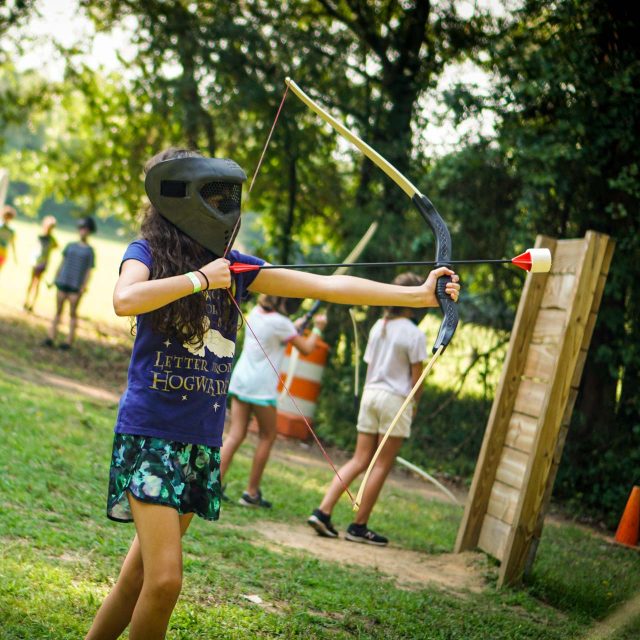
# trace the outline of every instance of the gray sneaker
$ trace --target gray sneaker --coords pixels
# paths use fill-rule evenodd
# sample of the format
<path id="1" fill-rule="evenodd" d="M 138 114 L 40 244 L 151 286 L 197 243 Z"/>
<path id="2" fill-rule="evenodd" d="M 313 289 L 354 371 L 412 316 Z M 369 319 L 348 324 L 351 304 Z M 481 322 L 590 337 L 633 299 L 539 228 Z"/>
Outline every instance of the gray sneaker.
<path id="1" fill-rule="evenodd" d="M 258 491 L 257 496 L 251 496 L 248 492 L 244 491 L 239 501 L 238 500 L 239 504 L 246 507 L 253 507 L 272 508 L 272 503 L 262 498 L 261 491 Z"/>
<path id="2" fill-rule="evenodd" d="M 357 542 L 379 546 L 385 546 L 389 543 L 387 538 L 378 534 L 371 530 L 365 525 L 360 525 L 352 522 L 349 526 L 345 535 L 345 539 L 353 542 Z"/>
<path id="3" fill-rule="evenodd" d="M 330 516 L 326 514 L 319 509 L 315 509 L 310 517 L 307 519 L 307 523 L 322 537 L 337 538 L 338 534 L 337 530 L 332 525 Z"/>

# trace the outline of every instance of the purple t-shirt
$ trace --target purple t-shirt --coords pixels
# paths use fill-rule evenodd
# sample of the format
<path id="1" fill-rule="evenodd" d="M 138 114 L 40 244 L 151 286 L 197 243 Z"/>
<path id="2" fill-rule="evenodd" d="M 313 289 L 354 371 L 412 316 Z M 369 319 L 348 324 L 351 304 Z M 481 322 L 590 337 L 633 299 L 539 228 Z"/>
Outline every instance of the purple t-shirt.
<path id="1" fill-rule="evenodd" d="M 121 398 L 114 432 L 164 438 L 175 441 L 219 447 L 222 443 L 227 391 L 235 349 L 236 323 L 232 321 L 233 330 L 220 329 L 218 321 L 218 296 L 228 296 L 224 290 L 206 291 L 209 328 L 204 337 L 204 345 L 200 347 L 168 337 L 153 330 L 149 314 L 138 315 L 136 319 L 136 334 L 129 367 L 127 387 Z M 137 240 L 130 244 L 125 253 L 122 262 L 131 259 L 139 260 L 151 270 L 152 256 L 146 240 Z M 253 271 L 235 275 L 236 299 L 241 300 L 259 271 Z M 231 250 L 227 257 L 231 263 L 239 261 L 254 264 L 264 264 L 263 260 Z"/>

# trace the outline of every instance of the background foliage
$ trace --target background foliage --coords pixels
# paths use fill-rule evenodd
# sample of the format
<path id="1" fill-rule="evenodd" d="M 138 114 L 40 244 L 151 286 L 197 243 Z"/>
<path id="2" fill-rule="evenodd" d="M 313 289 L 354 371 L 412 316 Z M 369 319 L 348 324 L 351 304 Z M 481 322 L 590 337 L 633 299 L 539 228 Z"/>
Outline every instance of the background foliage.
<path id="1" fill-rule="evenodd" d="M 429 194 L 452 229 L 455 255 L 463 257 L 509 256 L 530 245 L 537 232 L 558 237 L 578 237 L 590 228 L 611 234 L 618 242 L 558 482 L 558 495 L 612 523 L 617 520 L 631 485 L 640 481 L 639 334 L 638 129 L 639 100 L 638 9 L 608 0 L 527 0 L 499 14 L 462 12 L 461 3 L 335 0 L 227 2 L 215 1 L 114 0 L 108 3 L 82 0 L 78 3 L 99 32 L 130 24 L 134 55 L 122 59 L 118 73 L 86 65 L 86 43 L 58 51 L 66 59 L 66 73 L 60 80 L 16 68 L 20 50 L 30 45 L 23 28 L 40 3 L 14 1 L 0 11 L 0 34 L 14 45 L 0 51 L 0 161 L 13 175 L 10 197 L 22 213 L 35 216 L 51 198 L 71 204 L 73 212 L 115 216 L 132 225 L 142 199 L 141 167 L 149 156 L 168 144 L 192 145 L 210 154 L 232 157 L 250 170 L 255 167 L 289 74 Z M 366 260 L 420 258 L 433 252 L 433 238 L 400 191 L 358 154 L 346 148 L 298 102 L 289 98 L 246 209 L 259 213 L 260 240 L 254 251 L 273 260 L 334 259 L 346 254 L 374 218 L 381 226 L 366 252 Z M 463 320 L 496 329 L 469 351 L 468 361 L 480 385 L 457 399 L 461 372 L 453 373 L 449 390 L 429 389 L 429 406 L 418 419 L 410 458 L 467 477 L 475 461 L 504 344 L 521 291 L 521 276 L 511 270 L 486 268 L 462 271 L 465 287 L 460 307 Z M 350 444 L 354 414 L 350 396 L 352 351 L 347 310 L 334 308 L 328 338 L 334 347 L 320 409 L 325 437 L 339 444 Z M 495 124 L 491 134 L 463 136 L 446 155 L 438 154 L 422 133 L 438 116 L 428 106 L 434 97 L 459 124 L 490 114 Z M 455 63 L 477 64 L 492 78 L 488 90 L 467 84 L 437 92 L 444 73 Z M 364 332 L 377 315 L 374 309 L 364 314 Z M 382 271 L 375 276 L 389 280 L 395 273 Z"/>

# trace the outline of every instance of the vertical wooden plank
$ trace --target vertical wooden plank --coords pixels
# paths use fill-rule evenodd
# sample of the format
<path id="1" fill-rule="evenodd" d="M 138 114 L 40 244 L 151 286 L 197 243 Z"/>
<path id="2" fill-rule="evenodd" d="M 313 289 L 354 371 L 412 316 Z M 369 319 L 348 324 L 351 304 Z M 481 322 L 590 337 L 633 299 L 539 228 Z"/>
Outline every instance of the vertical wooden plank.
<path id="1" fill-rule="evenodd" d="M 519 499 L 519 490 L 504 484 L 496 480 L 493 485 L 491 494 L 486 513 L 508 524 L 512 524 L 514 519 L 517 506 Z"/>
<path id="2" fill-rule="evenodd" d="M 526 470 L 521 498 L 505 549 L 499 575 L 498 586 L 515 583 L 521 579 L 538 525 L 543 503 L 547 497 L 549 480 L 559 439 L 559 432 L 570 392 L 574 370 L 580 353 L 587 324 L 598 285 L 607 248 L 608 238 L 589 231 L 585 237 L 584 252 L 576 270 L 577 282 L 568 310 L 568 316 L 554 373 L 549 383 L 549 390 L 543 407 L 533 452 Z"/>
<path id="3" fill-rule="evenodd" d="M 483 518 L 477 546 L 497 559 L 501 561 L 503 560 L 510 529 L 508 524 L 488 514 L 486 514 Z"/>
<path id="4" fill-rule="evenodd" d="M 547 344 L 531 344 L 529 350 L 523 373 L 524 376 L 531 379 L 536 379 L 544 383 L 548 382 L 554 369 L 558 354 L 557 349 L 557 345 Z"/>
<path id="5" fill-rule="evenodd" d="M 518 413 L 514 411 L 510 420 L 505 440 L 505 445 L 528 454 L 532 451 L 537 429 L 537 419 Z"/>
<path id="6" fill-rule="evenodd" d="M 505 361 L 492 407 L 464 513 L 456 540 L 455 551 L 460 552 L 477 546 L 502 450 L 504 444 L 528 350 L 548 274 L 528 274 L 518 309 Z M 535 246 L 549 248 L 553 254 L 556 245 L 556 240 L 543 236 L 537 236 Z"/>

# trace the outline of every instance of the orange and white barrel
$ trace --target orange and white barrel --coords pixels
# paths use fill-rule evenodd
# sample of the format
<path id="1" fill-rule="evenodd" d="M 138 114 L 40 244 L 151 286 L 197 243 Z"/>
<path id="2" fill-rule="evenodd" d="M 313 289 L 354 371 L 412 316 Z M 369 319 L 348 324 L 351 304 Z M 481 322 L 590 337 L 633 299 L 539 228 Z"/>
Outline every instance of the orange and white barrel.
<path id="1" fill-rule="evenodd" d="M 321 389 L 321 380 L 328 356 L 329 348 L 328 344 L 321 340 L 317 340 L 315 350 L 306 356 L 290 344 L 287 346 L 280 370 L 280 381 L 278 385 L 278 431 L 285 435 L 305 439 L 310 435 L 295 405 L 310 422 L 314 415 L 318 397 Z M 293 399 L 284 391 L 284 381 Z"/>

